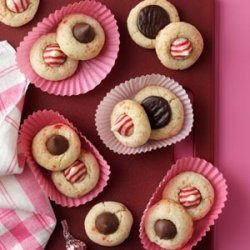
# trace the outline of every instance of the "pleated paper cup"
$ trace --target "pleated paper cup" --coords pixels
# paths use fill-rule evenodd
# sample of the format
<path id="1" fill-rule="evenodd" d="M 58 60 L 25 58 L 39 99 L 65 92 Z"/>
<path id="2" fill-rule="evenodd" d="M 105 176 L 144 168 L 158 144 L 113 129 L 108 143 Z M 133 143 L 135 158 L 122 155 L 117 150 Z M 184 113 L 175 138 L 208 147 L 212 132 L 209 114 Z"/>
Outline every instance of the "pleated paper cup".
<path id="1" fill-rule="evenodd" d="M 193 110 L 191 102 L 186 92 L 182 86 L 177 82 L 170 78 L 163 75 L 156 74 L 152 74 L 134 78 L 127 81 L 117 86 L 108 93 L 101 102 L 98 107 L 96 112 L 95 119 L 96 127 L 99 135 L 104 144 L 111 150 L 119 154 L 134 154 L 143 153 L 165 147 L 173 144 L 182 140 L 188 136 L 192 129 L 193 125 Z M 118 141 L 114 135 L 111 130 L 110 120 L 113 108 L 119 102 L 125 99 L 133 99 L 138 92 L 145 87 L 152 85 L 156 85 L 164 87 L 170 90 L 179 98 L 182 103 L 184 107 L 184 122 L 183 126 L 181 130 L 178 134 L 167 139 L 162 140 L 158 141 L 150 140 L 145 144 L 139 147 L 135 148 L 126 147 Z"/>
<path id="2" fill-rule="evenodd" d="M 120 41 L 117 23 L 114 16 L 106 6 L 93 0 L 87 0 L 72 4 L 71 4 L 56 11 L 47 18 L 45 18 L 32 29 L 20 44 L 20 45 L 17 49 L 17 64 L 20 69 L 31 82 L 35 84 L 35 86 L 48 93 L 58 95 L 67 96 L 83 94 L 95 88 L 107 75 L 111 70 L 115 63 L 118 54 Z M 105 32 L 105 43 L 104 47 L 98 56 L 93 59 L 85 61 L 79 61 L 78 68 L 74 75 L 64 80 L 58 81 L 50 81 L 43 78 L 36 74 L 30 63 L 29 56 L 30 50 L 36 40 L 43 35 L 56 31 L 58 25 L 64 16 L 74 13 L 80 13 L 85 14 L 94 18 L 101 24 Z"/>
<path id="3" fill-rule="evenodd" d="M 24 122 L 21 127 L 20 134 L 20 139 L 23 149 L 24 153 L 27 158 L 28 164 L 41 187 L 51 200 L 55 201 L 55 203 L 60 205 L 64 207 L 74 207 L 85 204 L 95 198 L 98 194 L 102 192 L 107 183 L 109 179 L 110 171 L 110 167 L 102 156 L 90 141 L 77 130 L 68 120 L 58 113 L 51 110 L 42 110 L 34 113 L 27 118 Z M 32 155 L 32 141 L 35 135 L 44 127 L 48 125 L 56 124 L 57 123 L 62 123 L 69 126 L 77 132 L 81 140 L 81 147 L 89 151 L 94 155 L 98 162 L 100 167 L 100 175 L 99 180 L 95 188 L 85 195 L 79 198 L 71 198 L 64 195 L 57 190 L 53 183 L 51 179 L 51 172 L 39 166 L 35 161 Z"/>
<path id="4" fill-rule="evenodd" d="M 195 158 L 190 157 L 186 158 L 183 158 L 177 161 L 171 168 L 161 182 L 152 196 L 143 214 L 140 225 L 140 236 L 141 242 L 145 250 L 161 250 L 162 248 L 154 243 L 150 241 L 145 232 L 144 223 L 147 212 L 150 207 L 162 199 L 162 193 L 166 185 L 172 178 L 181 173 L 187 171 L 193 171 L 202 175 L 209 180 L 212 185 L 214 189 L 215 195 L 214 203 L 209 213 L 205 217 L 200 220 L 194 221 L 194 232 L 192 237 L 188 243 L 181 249 L 184 250 L 191 250 L 205 235 L 215 223 L 215 220 L 218 219 L 220 213 L 221 213 L 227 199 L 227 186 L 226 181 L 223 176 L 216 167 L 214 167 L 211 163 L 199 158 Z"/>

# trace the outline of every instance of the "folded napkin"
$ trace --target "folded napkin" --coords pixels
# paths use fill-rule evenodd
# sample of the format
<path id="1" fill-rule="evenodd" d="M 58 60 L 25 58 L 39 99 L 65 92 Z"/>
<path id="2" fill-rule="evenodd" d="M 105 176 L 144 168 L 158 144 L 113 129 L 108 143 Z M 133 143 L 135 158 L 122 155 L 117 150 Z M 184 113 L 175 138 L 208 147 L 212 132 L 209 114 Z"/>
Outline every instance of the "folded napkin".
<path id="1" fill-rule="evenodd" d="M 18 133 L 20 122 L 23 103 L 28 83 L 23 74 L 19 71 L 15 62 L 16 51 L 5 41 L 0 43 L 0 146 L 1 150 L 0 175 L 0 249 L 28 249 L 32 250 L 44 248 L 50 236 L 54 229 L 56 222 L 55 216 L 49 202 L 28 167 L 24 167 L 25 163 L 25 159 L 20 150 L 18 142 Z M 20 175 L 12 175 L 18 173 Z"/>

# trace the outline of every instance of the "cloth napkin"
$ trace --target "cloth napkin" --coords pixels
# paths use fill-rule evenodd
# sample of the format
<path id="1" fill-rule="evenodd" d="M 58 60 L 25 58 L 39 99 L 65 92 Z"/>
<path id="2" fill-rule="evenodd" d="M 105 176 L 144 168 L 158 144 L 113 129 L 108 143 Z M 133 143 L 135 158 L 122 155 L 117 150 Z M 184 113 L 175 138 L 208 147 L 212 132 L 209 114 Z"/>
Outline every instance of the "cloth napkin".
<path id="1" fill-rule="evenodd" d="M 28 86 L 28 82 L 24 75 L 18 69 L 15 60 L 16 52 L 6 40 L 0 43 L 0 147 L 1 151 L 0 172 L 0 249 L 16 250 L 23 249 L 35 250 L 44 248 L 48 240 L 56 225 L 56 219 L 52 209 L 48 200 L 35 179 L 29 168 L 25 167 L 25 159 L 21 152 L 18 140 L 18 133 L 20 122 L 23 103 L 26 91 Z"/>

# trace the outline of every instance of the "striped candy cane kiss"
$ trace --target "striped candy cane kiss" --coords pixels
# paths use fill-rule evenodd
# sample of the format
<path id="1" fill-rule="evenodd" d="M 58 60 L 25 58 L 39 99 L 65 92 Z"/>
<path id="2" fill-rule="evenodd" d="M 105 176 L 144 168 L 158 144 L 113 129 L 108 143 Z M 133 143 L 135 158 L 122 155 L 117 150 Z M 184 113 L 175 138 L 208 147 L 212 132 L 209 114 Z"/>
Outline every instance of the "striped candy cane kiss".
<path id="1" fill-rule="evenodd" d="M 171 47 L 170 52 L 173 58 L 179 60 L 186 59 L 190 54 L 192 50 L 192 43 L 186 38 L 177 38 L 171 45 Z"/>
<path id="2" fill-rule="evenodd" d="M 46 47 L 43 53 L 43 58 L 46 64 L 47 64 L 52 67 L 57 67 L 63 65 L 66 59 L 66 56 L 60 48 L 58 44 L 56 43 L 52 44 L 50 44 L 50 45 Z"/>
<path id="3" fill-rule="evenodd" d="M 117 119 L 114 125 L 111 129 L 112 131 L 116 131 L 123 136 L 129 136 L 133 134 L 134 128 L 134 124 L 132 118 L 125 114 L 121 114 Z"/>
<path id="4" fill-rule="evenodd" d="M 85 165 L 80 161 L 76 161 L 74 164 L 67 168 L 64 172 L 64 174 L 67 180 L 68 181 L 72 183 L 76 183 L 82 181 L 85 177 L 87 173 L 87 170 Z"/>
<path id="5" fill-rule="evenodd" d="M 199 205 L 201 201 L 201 195 L 199 191 L 199 190 L 194 187 L 186 187 L 188 188 L 183 188 L 179 193 L 179 201 L 181 204 L 182 205 L 187 208 L 195 207 Z"/>
<path id="6" fill-rule="evenodd" d="M 28 0 L 6 0 L 6 4 L 9 10 L 16 13 L 21 13 L 25 11 L 28 7 L 30 3 L 30 1 Z"/>

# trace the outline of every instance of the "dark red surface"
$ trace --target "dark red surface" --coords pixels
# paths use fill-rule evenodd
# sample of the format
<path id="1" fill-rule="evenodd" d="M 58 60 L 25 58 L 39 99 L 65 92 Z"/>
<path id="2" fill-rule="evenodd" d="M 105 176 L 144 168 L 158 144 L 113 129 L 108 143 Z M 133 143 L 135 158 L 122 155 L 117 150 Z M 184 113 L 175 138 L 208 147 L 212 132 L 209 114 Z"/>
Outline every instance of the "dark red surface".
<path id="1" fill-rule="evenodd" d="M 160 73 L 172 77 L 186 88 L 191 90 L 194 96 L 195 125 L 194 132 L 194 139 L 196 155 L 213 163 L 214 153 L 214 46 L 214 0 L 203 1 L 197 0 L 172 0 L 179 12 L 181 20 L 189 22 L 197 27 L 203 35 L 205 42 L 205 50 L 198 62 L 191 68 L 182 72 L 168 70 L 160 64 L 153 50 L 146 50 L 137 46 L 129 37 L 126 27 L 126 19 L 130 9 L 140 1 L 136 0 L 102 0 L 111 10 L 115 15 L 117 19 L 121 36 L 121 46 L 117 61 L 113 69 L 106 79 L 94 90 L 84 95 L 69 97 L 54 96 L 43 92 L 31 85 L 28 90 L 24 108 L 23 118 L 34 111 L 41 109 L 52 109 L 61 113 L 67 118 L 92 141 L 111 166 L 111 178 L 104 192 L 91 202 L 77 208 L 63 208 L 51 202 L 58 220 L 58 224 L 48 244 L 46 249 L 65 249 L 65 243 L 63 239 L 60 223 L 61 219 L 67 219 L 71 233 L 86 242 L 91 250 L 106 249 L 88 241 L 83 228 L 84 217 L 91 207 L 99 201 L 112 200 L 123 202 L 130 208 L 134 216 L 134 223 L 130 237 L 122 245 L 109 249 L 126 249 L 137 250 L 142 249 L 138 235 L 140 218 L 149 198 L 173 162 L 173 155 L 174 146 L 152 152 L 134 156 L 121 156 L 110 151 L 101 142 L 97 134 L 94 123 L 94 115 L 97 106 L 107 92 L 116 85 L 133 77 L 151 73 Z M 24 27 L 15 29 L 0 24 L 0 40 L 8 40 L 15 48 L 19 43 L 31 28 L 44 17 L 65 5 L 75 1 L 69 0 L 54 1 L 42 0 L 37 14 L 33 21 Z M 212 249 L 212 237 L 210 232 L 195 249 L 207 250 Z"/>

